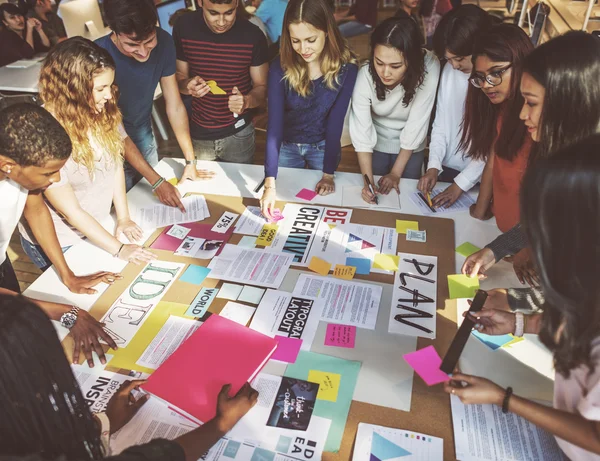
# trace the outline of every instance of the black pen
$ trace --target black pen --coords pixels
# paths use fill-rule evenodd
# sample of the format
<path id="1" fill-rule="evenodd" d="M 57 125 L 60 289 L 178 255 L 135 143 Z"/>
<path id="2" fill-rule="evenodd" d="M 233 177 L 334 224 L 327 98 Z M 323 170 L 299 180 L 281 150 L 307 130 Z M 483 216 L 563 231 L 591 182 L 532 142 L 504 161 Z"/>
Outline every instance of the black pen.
<path id="1" fill-rule="evenodd" d="M 371 193 L 373 194 L 375 204 L 378 204 L 378 198 L 374 190 L 374 188 L 370 181 L 368 176 L 365 173 L 364 177 L 367 184 Z"/>
<path id="2" fill-rule="evenodd" d="M 256 193 L 258 193 L 264 185 L 265 183 L 266 178 L 263 178 L 262 182 L 254 189 L 255 194 Z"/>

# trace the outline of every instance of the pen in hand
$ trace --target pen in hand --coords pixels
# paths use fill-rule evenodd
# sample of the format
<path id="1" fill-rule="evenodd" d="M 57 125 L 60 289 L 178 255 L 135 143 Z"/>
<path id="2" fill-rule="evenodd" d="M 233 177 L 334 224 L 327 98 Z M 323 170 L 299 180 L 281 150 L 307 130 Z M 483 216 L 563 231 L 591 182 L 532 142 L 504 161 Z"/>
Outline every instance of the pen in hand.
<path id="1" fill-rule="evenodd" d="M 365 180 L 371 193 L 373 194 L 375 204 L 378 204 L 378 198 L 376 194 L 373 186 L 367 175 L 365 173 L 364 178 Z"/>

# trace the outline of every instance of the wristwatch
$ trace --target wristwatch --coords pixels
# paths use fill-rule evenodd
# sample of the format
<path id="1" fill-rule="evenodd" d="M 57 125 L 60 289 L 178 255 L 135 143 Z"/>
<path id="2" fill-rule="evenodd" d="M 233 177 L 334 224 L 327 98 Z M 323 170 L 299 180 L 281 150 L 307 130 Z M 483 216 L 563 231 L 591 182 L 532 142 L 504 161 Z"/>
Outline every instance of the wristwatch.
<path id="1" fill-rule="evenodd" d="M 62 326 L 70 330 L 75 324 L 77 320 L 79 311 L 80 310 L 77 306 L 72 306 L 72 309 L 68 312 L 63 314 L 60 319 L 60 322 Z"/>
<path id="2" fill-rule="evenodd" d="M 185 162 L 186 166 L 188 165 L 192 165 L 196 166 L 197 164 L 197 159 L 193 159 L 195 160 L 186 160 Z"/>

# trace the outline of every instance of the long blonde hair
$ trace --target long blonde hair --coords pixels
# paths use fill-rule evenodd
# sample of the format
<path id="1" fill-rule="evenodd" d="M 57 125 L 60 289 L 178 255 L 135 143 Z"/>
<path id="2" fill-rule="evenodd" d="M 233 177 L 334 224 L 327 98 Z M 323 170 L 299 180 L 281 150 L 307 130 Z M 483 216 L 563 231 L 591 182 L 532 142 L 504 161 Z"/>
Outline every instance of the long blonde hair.
<path id="1" fill-rule="evenodd" d="M 289 28 L 290 24 L 306 23 L 317 29 L 326 33 L 325 45 L 320 57 L 321 70 L 327 87 L 334 90 L 338 83 L 338 75 L 343 65 L 357 62 L 356 56 L 350 49 L 341 34 L 330 9 L 325 0 L 290 0 L 285 13 L 281 38 L 280 57 L 281 66 L 285 73 L 284 77 L 292 89 L 297 92 L 300 96 L 305 97 L 311 92 L 312 84 L 306 62 L 293 48 L 290 36 Z"/>
<path id="2" fill-rule="evenodd" d="M 73 37 L 57 45 L 48 53 L 41 71 L 39 84 L 40 96 L 47 110 L 52 113 L 65 129 L 69 136 L 73 145 L 72 157 L 75 162 L 86 167 L 93 178 L 95 169 L 94 153 L 90 141 L 90 134 L 98 144 L 107 153 L 111 162 L 121 162 L 124 154 L 124 144 L 119 129 L 122 118 L 116 102 L 118 96 L 116 86 L 112 85 L 113 99 L 107 101 L 102 112 L 96 111 L 93 95 L 93 77 L 106 69 L 115 69 L 114 61 L 108 52 L 94 43 L 82 37 Z"/>

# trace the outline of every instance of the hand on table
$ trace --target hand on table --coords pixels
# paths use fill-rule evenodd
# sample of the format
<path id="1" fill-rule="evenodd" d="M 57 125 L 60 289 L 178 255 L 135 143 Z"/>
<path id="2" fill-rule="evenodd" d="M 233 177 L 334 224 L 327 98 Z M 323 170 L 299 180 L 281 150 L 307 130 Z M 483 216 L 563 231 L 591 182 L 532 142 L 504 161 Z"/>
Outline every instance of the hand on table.
<path id="1" fill-rule="evenodd" d="M 177 188 L 167 181 L 163 181 L 155 191 L 156 194 L 160 202 L 166 205 L 179 208 L 181 212 L 186 212 L 185 208 L 181 201 L 181 194 Z"/>
<path id="2" fill-rule="evenodd" d="M 539 277 L 536 269 L 534 263 L 530 248 L 526 248 L 517 253 L 513 258 L 513 268 L 521 284 L 527 283 L 532 287 L 539 287 L 540 283 Z"/>
<path id="3" fill-rule="evenodd" d="M 248 107 L 248 103 L 246 97 L 241 93 L 237 87 L 233 87 L 232 93 L 229 97 L 228 106 L 231 112 L 238 115 L 243 113 Z"/>
<path id="4" fill-rule="evenodd" d="M 515 330 L 516 322 L 514 313 L 501 310 L 491 309 L 487 308 L 474 313 L 466 312 L 462 315 L 475 322 L 475 329 L 481 333 L 494 336 L 498 335 L 513 334 Z"/>
<path id="5" fill-rule="evenodd" d="M 212 171 L 203 169 L 197 169 L 195 165 L 186 165 L 182 175 L 177 184 L 181 184 L 187 180 L 195 181 L 204 180 L 208 180 L 214 178 L 216 172 Z"/>
<path id="6" fill-rule="evenodd" d="M 324 173 L 322 178 L 317 184 L 314 189 L 316 193 L 322 196 L 325 196 L 335 192 L 335 186 L 334 179 L 333 175 L 326 174 Z"/>
<path id="7" fill-rule="evenodd" d="M 376 204 L 375 200 L 377 192 L 378 192 L 376 188 L 374 189 L 376 194 L 372 194 L 369 187 L 365 185 L 362 190 L 361 195 L 362 199 L 366 202 L 370 204 Z"/>
<path id="8" fill-rule="evenodd" d="M 259 203 L 260 203 L 261 211 L 264 216 L 268 218 L 271 216 L 271 210 L 275 207 L 276 197 L 276 191 L 275 187 L 265 187 L 264 191 Z"/>
<path id="9" fill-rule="evenodd" d="M 484 279 L 488 276 L 484 273 L 496 263 L 495 256 L 491 249 L 487 248 L 484 248 L 467 257 L 461 269 L 462 273 L 470 277 L 474 277 L 476 276 L 480 279 Z"/>
<path id="10" fill-rule="evenodd" d="M 455 183 L 453 183 L 448 187 L 441 193 L 435 196 L 432 200 L 433 206 L 437 208 L 451 207 L 460 197 L 463 193 L 463 190 Z"/>
<path id="11" fill-rule="evenodd" d="M 450 381 L 444 383 L 444 389 L 447 393 L 455 395 L 465 404 L 494 404 L 501 406 L 503 402 L 506 391 L 499 386 L 487 379 L 464 374 L 455 371 Z M 467 383 L 466 387 L 462 387 L 461 383 Z"/>
<path id="12" fill-rule="evenodd" d="M 121 386 L 117 393 L 111 398 L 107 405 L 106 414 L 110 422 L 110 430 L 111 434 L 115 433 L 129 422 L 141 407 L 149 399 L 149 395 L 144 395 L 136 401 L 132 394 L 133 389 L 138 390 L 140 385 L 146 383 L 146 380 L 134 380 L 132 381 L 125 381 Z"/>
<path id="13" fill-rule="evenodd" d="M 399 189 L 399 185 L 400 177 L 392 173 L 388 173 L 387 175 L 381 177 L 378 182 L 378 192 L 384 195 L 388 195 L 391 190 L 395 189 L 398 194 L 400 193 Z"/>
<path id="14" fill-rule="evenodd" d="M 197 76 L 188 81 L 187 88 L 191 96 L 196 98 L 200 98 L 204 96 L 210 92 L 210 88 L 204 80 L 198 76 Z"/>
<path id="15" fill-rule="evenodd" d="M 101 283 L 113 284 L 117 280 L 123 279 L 121 275 L 116 273 L 103 271 L 83 276 L 79 276 L 73 275 L 62 280 L 65 285 L 71 292 L 79 294 L 94 294 L 98 291 L 92 288 Z"/>
<path id="16" fill-rule="evenodd" d="M 437 183 L 439 171 L 434 168 L 430 168 L 420 179 L 417 185 L 417 189 L 424 194 L 432 193 L 431 192 Z"/>
<path id="17" fill-rule="evenodd" d="M 245 383 L 234 397 L 229 397 L 230 384 L 224 385 L 218 395 L 216 418 L 219 420 L 219 425 L 225 432 L 229 432 L 237 423 L 256 403 L 259 395 L 257 391 L 251 387 L 249 383 Z"/>
<path id="18" fill-rule="evenodd" d="M 123 234 L 131 242 L 136 242 L 143 238 L 143 232 L 141 228 L 133 221 L 128 217 L 127 218 L 119 219 L 116 226 L 114 234 L 117 239 Z"/>
<path id="19" fill-rule="evenodd" d="M 125 244 L 122 248 L 117 256 L 121 259 L 138 265 L 147 263 L 157 258 L 155 254 L 138 245 L 134 244 Z"/>
<path id="20" fill-rule="evenodd" d="M 74 340 L 73 363 L 79 363 L 79 358 L 82 350 L 90 369 L 94 366 L 92 351 L 96 352 L 102 364 L 106 364 L 106 360 L 103 348 L 99 340 L 101 339 L 107 343 L 111 348 L 116 350 L 117 346 L 113 339 L 104 329 L 105 324 L 99 322 L 86 311 L 82 309 L 79 309 L 76 322 L 70 330 L 70 334 Z"/>

